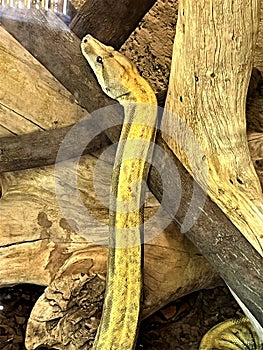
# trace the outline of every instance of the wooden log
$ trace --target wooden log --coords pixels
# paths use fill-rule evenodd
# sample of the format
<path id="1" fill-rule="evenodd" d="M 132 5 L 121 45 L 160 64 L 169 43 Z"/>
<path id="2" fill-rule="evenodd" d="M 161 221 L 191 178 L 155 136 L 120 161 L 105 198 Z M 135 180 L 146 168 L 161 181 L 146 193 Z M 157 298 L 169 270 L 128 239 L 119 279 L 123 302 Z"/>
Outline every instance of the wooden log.
<path id="1" fill-rule="evenodd" d="M 41 12 L 37 15 L 36 9 L 23 10 L 0 7 L 0 21 L 30 52 L 38 58 L 67 89 L 83 104 L 87 110 L 91 111 L 113 102 L 105 96 L 98 87 L 96 82 L 79 50 L 79 42 L 77 38 L 70 33 L 62 39 L 65 44 L 61 46 L 57 50 L 57 46 L 62 40 L 61 33 L 67 32 L 67 27 L 57 19 L 57 17 L 51 12 Z M 12 140 L 6 139 L 1 139 L 2 161 L 1 167 L 2 171 L 9 171 L 22 169 L 33 166 L 40 166 L 53 164 L 56 158 L 57 148 L 69 128 L 62 130 L 55 130 L 50 133 L 46 133 L 29 136 L 25 135 Z M 259 72 L 255 70 L 252 75 L 251 90 L 248 95 L 247 114 L 248 125 L 257 126 L 259 131 L 263 131 L 263 118 L 260 114 L 262 102 L 261 95 L 262 78 Z M 39 144 L 45 145 L 49 144 L 49 148 L 45 147 L 41 148 L 42 156 L 41 158 L 39 152 L 37 145 L 36 138 L 39 138 Z M 113 142 L 116 142 L 118 132 L 107 132 Z M 254 162 L 259 175 L 261 174 L 260 163 L 261 159 L 256 159 Z M 252 139 L 250 144 L 255 156 L 255 145 L 252 145 Z M 96 147 L 97 142 L 96 139 L 90 147 Z M 54 40 L 55 34 L 59 36 L 59 40 Z M 47 40 L 50 49 L 45 49 Z M 89 81 L 89 89 L 86 88 L 87 81 Z M 93 94 L 98 97 L 91 100 Z M 79 78 L 87 76 L 87 80 Z M 73 149 L 71 155 L 74 156 L 75 152 Z M 43 29 L 39 31 L 42 22 Z M 100 136 L 106 140 L 105 135 Z M 262 176 L 260 176 L 262 184 L 263 184 Z M 48 154 L 43 154 L 46 150 Z M 23 26 L 19 25 L 22 21 Z M 122 41 L 117 42 L 121 45 Z M 73 64 L 69 63 L 69 59 Z M 10 136 L 10 132 L 6 134 Z M 260 48 L 260 41 L 258 44 Z"/>
<path id="2" fill-rule="evenodd" d="M 89 0 L 84 3 L 70 24 L 71 29 L 79 38 L 83 38 L 88 33 L 95 37 L 106 44 L 112 46 L 116 49 L 120 49 L 121 43 L 124 43 L 137 26 L 139 22 L 154 4 L 157 0 L 146 0 L 142 1 L 138 0 Z"/>
<path id="3" fill-rule="evenodd" d="M 0 137 L 0 160 L 0 172 L 6 172 L 15 171 L 54 164 L 55 163 L 60 146 L 68 133 L 72 129 L 72 125 L 60 128 L 48 130 L 49 131 L 37 131 L 32 133 L 15 136 L 6 136 L 5 131 L 0 129 L 0 136 L 4 136 L 6 137 Z M 64 159 L 65 160 L 79 156 L 80 151 L 79 140 L 84 140 L 87 135 L 85 124 L 76 130 L 73 129 L 72 142 L 65 147 Z M 87 144 L 83 152 L 85 154 L 101 149 L 107 145 L 112 144 L 105 134 L 105 132 L 93 138 L 91 142 Z M 0 117 L 0 124 L 1 122 L 1 115 Z"/>
<path id="4" fill-rule="evenodd" d="M 55 178 L 53 169 L 45 168 L 5 174 L 1 176 L 2 197 L 0 203 L 1 217 L 0 230 L 1 234 L 0 271 L 1 286 L 26 282 L 48 285 L 52 280 L 57 293 L 67 293 L 69 286 L 73 287 L 69 292 L 74 294 L 75 290 L 70 282 L 85 274 L 104 274 L 106 270 L 106 249 L 100 246 L 94 246 L 94 242 L 88 242 L 70 227 L 58 205 L 54 189 L 54 182 Z M 149 287 L 145 287 L 146 298 L 145 303 L 145 316 L 151 313 L 174 298 L 178 297 L 176 290 L 180 293 L 186 294 L 193 290 L 213 285 L 214 281 L 218 281 L 217 275 L 186 238 L 179 235 L 175 236 L 172 225 L 162 236 L 157 239 L 156 243 L 152 240 L 145 258 L 145 266 L 151 264 L 157 273 L 153 274 L 146 267 L 146 272 L 149 278 Z M 91 164 L 97 162 L 96 156 L 79 168 L 81 174 L 80 179 L 82 183 L 80 188 L 86 202 L 92 212 L 100 213 L 101 220 L 108 217 L 107 209 L 103 208 L 99 209 L 94 200 L 92 174 L 84 172 L 90 170 Z M 50 115 L 55 115 L 63 126 L 64 107 L 69 107 L 65 98 L 65 103 L 61 105 L 60 113 L 56 111 L 57 106 L 49 106 Z M 92 233 L 98 233 L 108 237 L 108 229 L 96 227 L 91 223 L 85 227 Z M 17 61 L 26 54 L 24 49 L 15 45 L 15 58 L 12 67 L 16 67 Z M 66 190 L 66 206 L 74 208 L 73 198 L 67 194 L 71 191 L 66 181 L 63 186 Z M 43 68 L 29 55 L 31 60 L 29 66 L 34 68 L 33 72 L 37 72 Z M 23 106 L 22 101 L 13 97 L 10 110 Z M 77 121 L 75 114 L 79 116 L 84 110 L 73 104 L 76 108 L 72 113 L 72 123 Z M 17 79 L 17 92 L 21 87 L 27 80 L 23 75 L 23 79 Z M 50 90 L 44 89 L 46 78 L 44 76 L 39 95 Z M 61 91 L 61 85 L 55 80 L 51 88 Z M 30 71 L 29 77 L 33 87 L 36 82 L 32 77 L 36 77 Z M 46 100 L 39 98 L 39 109 L 43 108 Z M 160 270 L 163 271 L 167 263 L 172 275 L 167 271 L 160 275 Z M 48 318 L 48 308 L 45 313 L 38 314 L 38 318 L 43 316 Z M 95 285 L 89 287 L 94 287 L 94 293 L 102 291 Z M 164 294 L 160 293 L 159 282 L 164 288 Z M 186 285 L 180 281 L 179 276 L 184 276 Z M 179 255 L 170 253 L 174 250 L 180 249 Z M 201 273 L 191 269 L 196 265 Z M 173 278 L 177 278 L 178 288 L 175 286 Z M 8 34 L 9 43 L 15 42 Z M 178 264 L 184 269 L 179 273 Z M 160 297 L 155 296 L 155 287 L 158 293 Z M 99 184 L 103 180 L 96 177 Z M 79 217 L 81 223 L 86 218 Z M 28 106 L 34 105 L 34 99 Z M 194 256 L 190 256 L 192 247 Z M 103 299 L 100 295 L 100 307 Z M 165 261 L 164 256 L 171 257 Z M 23 116 L 27 120 L 26 111 Z M 93 203 L 94 207 L 90 207 L 89 203 Z M 2 91 L 4 97 L 5 86 Z M 73 101 L 69 93 L 69 100 Z M 173 246 L 173 239 L 177 241 Z M 77 309 L 77 316 L 81 315 Z M 2 52 L 6 51 L 4 45 Z M 164 250 L 164 255 L 159 253 Z M 21 68 L 21 74 L 25 71 Z M 170 270 L 174 265 L 174 271 Z M 155 209 L 151 206 L 150 211 Z M 158 258 L 162 261 L 161 266 Z M 7 74 L 6 79 L 11 76 Z M 30 107 L 28 111 L 30 117 Z M 106 171 L 100 173 L 104 175 Z M 60 272 L 65 269 L 65 273 Z"/>
<path id="5" fill-rule="evenodd" d="M 47 11 L 35 9 L 20 9 L 0 6 L 0 24 L 12 35 L 35 57 L 45 66 L 58 81 L 62 83 L 67 90 L 74 96 L 75 101 L 89 112 L 92 112 L 102 107 L 117 103 L 104 94 L 97 82 L 92 71 L 83 56 L 80 49 L 80 41 L 76 35 L 51 11 Z M 100 125 L 100 129 L 105 129 L 105 134 L 114 142 L 118 141 L 118 136 L 120 132 L 120 128 L 107 130 L 107 126 Z M 122 112 L 122 108 L 116 108 L 113 112 L 108 114 L 108 118 L 112 123 L 116 125 L 116 120 L 119 121 Z M 119 42 L 120 45 L 124 42 Z"/>
<path id="6" fill-rule="evenodd" d="M 74 97 L 75 101 L 90 112 L 99 108 L 99 106 L 115 103 L 114 101 L 104 95 L 101 91 L 92 72 L 82 54 L 80 50 L 80 41 L 72 31 L 51 11 L 47 11 L 35 9 L 21 9 L 6 7 L 0 5 L 0 24 L 26 48 L 42 65 L 46 67 L 57 80 L 61 82 Z M 97 95 L 97 99 L 93 98 Z"/>
<path id="7" fill-rule="evenodd" d="M 188 0 L 182 0 L 180 4 L 179 16 L 174 47 L 168 96 L 165 107 L 170 112 L 164 115 L 162 127 L 168 128 L 171 134 L 178 135 L 177 139 L 164 137 L 169 146 L 188 170 L 208 193 L 211 198 L 225 213 L 259 253 L 263 255 L 263 208 L 262 191 L 251 160 L 247 145 L 245 110 L 246 95 L 252 66 L 252 54 L 255 44 L 258 19 L 258 4 L 256 0 L 248 3 L 240 0 L 233 4 L 223 0 L 213 2 L 203 1 L 203 7 Z M 188 148 L 192 149 L 193 159 L 187 158 L 185 152 Z M 187 144 L 191 130 L 194 132 L 195 144 L 192 140 Z M 208 170 L 207 176 L 205 171 L 198 171 L 198 167 Z M 182 122 L 178 122 L 174 116 L 179 116 Z M 197 146 L 201 147 L 198 154 Z"/>
<path id="8" fill-rule="evenodd" d="M 0 26 L 0 69 L 1 73 L 0 86 L 0 124 L 3 129 L 8 130 L 13 134 L 31 133 L 30 132 L 57 128 L 71 124 L 80 120 L 87 114 L 86 110 L 76 104 L 72 95 L 33 57 L 7 32 Z"/>
<path id="9" fill-rule="evenodd" d="M 27 344 L 43 344 L 44 340 L 54 345 L 64 328 L 63 337 L 58 339 L 66 341 L 74 331 L 74 316 L 82 323 L 88 320 L 87 310 L 82 301 L 86 290 L 93 288 L 92 296 L 96 295 L 96 310 L 102 304 L 101 285 L 95 276 L 106 273 L 106 249 L 85 238 L 71 228 L 70 223 L 71 217 L 66 217 L 62 214 L 57 202 L 54 189 L 54 179 L 60 182 L 51 166 L 40 169 L 32 169 L 19 172 L 2 174 L 3 196 L 0 203 L 1 217 L 0 230 L 1 234 L 0 265 L 0 278 L 2 285 L 6 285 L 26 282 L 42 284 L 50 286 L 37 305 L 30 321 L 31 336 Z M 145 296 L 144 315 L 148 315 L 169 301 L 198 288 L 206 287 L 215 281 L 213 272 L 187 240 L 174 225 L 170 225 L 162 235 L 145 244 Z M 222 273 L 226 280 L 232 282 L 231 287 L 242 291 L 250 303 L 254 305 L 262 315 L 261 291 L 262 281 L 262 267 L 261 260 L 241 234 L 237 238 L 234 226 L 216 206 L 208 202 L 204 207 L 198 220 L 188 233 L 208 256 L 210 261 L 220 269 L 222 265 L 221 254 L 226 255 L 225 264 L 231 263 L 231 268 L 224 266 Z M 84 156 L 78 168 L 79 176 L 79 189 L 88 209 L 101 220 L 105 222 L 108 215 L 106 210 L 97 199 L 94 188 L 92 171 L 98 160 L 97 156 Z M 189 206 L 189 193 L 192 193 L 190 176 L 179 163 L 180 179 L 184 181 L 180 210 L 176 216 L 176 221 L 182 223 Z M 178 183 L 168 174 L 162 179 L 170 185 L 171 200 L 167 200 L 163 203 L 173 216 L 173 208 L 166 205 L 174 202 L 173 193 L 178 193 Z M 98 184 L 109 184 L 111 170 L 107 161 L 98 173 L 102 178 L 95 177 Z M 62 168 L 60 175 L 66 172 L 61 180 L 65 193 L 70 193 L 72 184 L 62 181 L 68 178 L 70 171 L 66 162 Z M 162 186 L 155 181 L 152 185 L 158 197 L 162 197 Z M 65 206 L 74 207 L 74 198 L 70 195 L 65 200 Z M 236 254 L 250 257 L 241 266 Z M 151 202 L 146 211 L 150 214 L 156 210 L 156 204 Z M 80 335 L 74 338 L 75 346 L 86 338 Z M 99 233 L 107 237 L 107 229 L 98 227 Z M 87 228 L 91 236 L 96 230 L 93 224 Z M 235 251 L 226 249 L 228 244 L 236 247 Z M 167 158 L 173 157 L 172 153 L 166 148 Z M 83 308 L 77 310 L 78 300 L 82 302 Z M 79 217 L 80 222 L 87 222 L 85 217 Z M 105 193 L 108 188 L 101 188 L 100 192 Z M 95 326 L 91 322 L 93 335 Z M 71 322 L 67 322 L 67 314 L 70 318 Z M 51 323 L 53 331 L 48 331 Z M 9 233 L 15 231 L 15 236 Z M 163 166 L 167 164 L 164 159 Z M 8 220 L 12 215 L 12 221 Z"/>

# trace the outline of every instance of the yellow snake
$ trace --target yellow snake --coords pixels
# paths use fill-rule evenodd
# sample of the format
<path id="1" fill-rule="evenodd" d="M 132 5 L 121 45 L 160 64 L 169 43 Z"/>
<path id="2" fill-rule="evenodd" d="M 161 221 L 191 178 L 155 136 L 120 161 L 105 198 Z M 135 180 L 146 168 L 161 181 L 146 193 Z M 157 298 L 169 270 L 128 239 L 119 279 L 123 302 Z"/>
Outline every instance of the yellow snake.
<path id="1" fill-rule="evenodd" d="M 93 70 L 102 89 L 107 95 L 116 100 L 124 107 L 125 117 L 115 159 L 111 185 L 110 213 L 109 217 L 110 237 L 106 290 L 102 317 L 93 347 L 98 350 L 127 350 L 134 349 L 137 332 L 141 299 L 142 275 L 141 263 L 142 259 L 141 238 L 143 226 L 143 206 L 145 191 L 141 181 L 146 181 L 153 148 L 156 130 L 157 112 L 157 103 L 155 95 L 148 83 L 139 75 L 135 65 L 124 56 L 112 48 L 101 43 L 88 34 L 83 39 L 81 45 L 82 52 Z"/>
<path id="2" fill-rule="evenodd" d="M 156 130 L 157 110 L 157 103 L 155 95 L 148 83 L 140 76 L 134 64 L 127 58 L 112 48 L 103 44 L 88 34 L 83 39 L 81 45 L 82 52 L 94 72 L 103 91 L 110 97 L 117 100 L 124 108 L 125 116 L 112 174 L 109 224 L 110 234 L 106 292 L 102 316 L 93 347 L 96 350 L 133 350 L 136 344 L 141 298 L 142 276 L 141 264 L 142 260 L 141 239 L 143 231 L 143 206 L 145 191 L 142 185 L 142 181 L 146 181 L 152 154 Z M 239 321 L 228 320 L 212 328 L 203 338 L 199 350 L 247 349 L 262 350 L 262 345 L 247 318 L 243 318 Z"/>
<path id="3" fill-rule="evenodd" d="M 200 345 L 199 350 L 241 350 L 263 350 L 263 345 L 259 337 L 247 317 L 243 317 L 239 319 L 230 319 L 223 322 L 215 326 L 206 333 L 202 340 Z"/>

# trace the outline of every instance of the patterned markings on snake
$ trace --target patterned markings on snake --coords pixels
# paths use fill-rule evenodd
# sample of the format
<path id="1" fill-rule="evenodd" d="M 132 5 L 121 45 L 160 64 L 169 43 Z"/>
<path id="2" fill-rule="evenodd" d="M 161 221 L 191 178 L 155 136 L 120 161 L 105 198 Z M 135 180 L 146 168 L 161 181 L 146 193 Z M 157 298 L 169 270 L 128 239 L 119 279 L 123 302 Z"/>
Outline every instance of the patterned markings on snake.
<path id="1" fill-rule="evenodd" d="M 263 344 L 247 317 L 243 317 L 239 319 L 230 319 L 223 322 L 215 326 L 206 333 L 202 340 L 200 345 L 199 350 L 227 350 L 225 349 L 234 350 L 263 350 Z"/>
<path id="2" fill-rule="evenodd" d="M 140 76 L 134 64 L 121 54 L 112 48 L 101 43 L 88 34 L 83 39 L 81 45 L 82 52 L 94 72 L 103 91 L 110 97 L 117 100 L 124 108 L 125 116 L 115 159 L 111 183 L 110 210 L 109 221 L 110 235 L 106 290 L 102 318 L 96 336 L 93 348 L 103 350 L 115 349 L 129 350 L 135 347 L 141 300 L 142 274 L 142 257 L 141 240 L 143 228 L 143 206 L 145 191 L 145 187 L 140 185 L 141 181 L 146 181 L 153 150 L 153 143 L 155 138 L 157 117 L 157 103 L 155 95 L 148 83 Z"/>

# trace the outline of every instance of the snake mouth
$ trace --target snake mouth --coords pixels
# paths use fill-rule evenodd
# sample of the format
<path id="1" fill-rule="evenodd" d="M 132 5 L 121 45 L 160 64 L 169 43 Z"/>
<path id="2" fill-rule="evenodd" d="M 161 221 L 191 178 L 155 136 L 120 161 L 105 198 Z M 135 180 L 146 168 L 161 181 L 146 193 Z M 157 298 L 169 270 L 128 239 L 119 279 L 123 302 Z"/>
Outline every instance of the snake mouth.
<path id="1" fill-rule="evenodd" d="M 124 97 L 130 96 L 131 94 L 131 92 L 129 91 L 127 92 L 115 97 L 116 99 L 120 99 Z"/>

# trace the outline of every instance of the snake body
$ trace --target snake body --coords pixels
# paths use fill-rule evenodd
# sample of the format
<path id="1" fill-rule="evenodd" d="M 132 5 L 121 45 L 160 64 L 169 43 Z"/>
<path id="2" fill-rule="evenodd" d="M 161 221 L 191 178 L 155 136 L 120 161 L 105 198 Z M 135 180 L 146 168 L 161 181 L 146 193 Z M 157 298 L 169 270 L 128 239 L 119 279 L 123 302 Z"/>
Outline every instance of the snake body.
<path id="1" fill-rule="evenodd" d="M 143 228 L 143 205 L 145 193 L 145 186 L 141 183 L 146 180 L 153 150 L 157 117 L 157 103 L 155 95 L 148 83 L 140 76 L 134 64 L 124 56 L 110 47 L 103 44 L 88 34 L 83 39 L 81 45 L 82 52 L 94 72 L 103 91 L 112 98 L 117 100 L 124 108 L 125 117 L 116 154 L 111 184 L 110 210 L 109 219 L 110 235 L 106 290 L 102 317 L 92 349 L 108 350 L 112 349 L 125 350 L 135 349 L 141 299 L 142 279 L 142 255 L 141 240 Z"/>
<path id="2" fill-rule="evenodd" d="M 241 350 L 263 350 L 263 346 L 262 342 L 257 334 L 254 329 L 252 325 L 247 317 L 243 317 L 239 319 L 230 319 L 223 322 L 215 326 L 206 333 L 202 340 L 200 345 L 199 350 Z"/>

